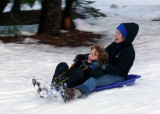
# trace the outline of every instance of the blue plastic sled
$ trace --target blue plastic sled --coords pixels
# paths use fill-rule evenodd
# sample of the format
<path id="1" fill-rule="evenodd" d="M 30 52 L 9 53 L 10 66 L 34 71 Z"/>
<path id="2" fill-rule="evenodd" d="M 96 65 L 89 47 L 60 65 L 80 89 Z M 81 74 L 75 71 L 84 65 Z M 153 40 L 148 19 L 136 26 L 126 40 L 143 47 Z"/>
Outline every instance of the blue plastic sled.
<path id="1" fill-rule="evenodd" d="M 93 90 L 96 91 L 98 91 L 106 89 L 117 88 L 123 87 L 125 84 L 125 86 L 129 86 L 134 84 L 136 79 L 141 78 L 141 76 L 139 75 L 128 75 L 128 79 L 125 81 L 121 82 L 117 82 L 117 83 L 105 86 L 97 87 Z"/>

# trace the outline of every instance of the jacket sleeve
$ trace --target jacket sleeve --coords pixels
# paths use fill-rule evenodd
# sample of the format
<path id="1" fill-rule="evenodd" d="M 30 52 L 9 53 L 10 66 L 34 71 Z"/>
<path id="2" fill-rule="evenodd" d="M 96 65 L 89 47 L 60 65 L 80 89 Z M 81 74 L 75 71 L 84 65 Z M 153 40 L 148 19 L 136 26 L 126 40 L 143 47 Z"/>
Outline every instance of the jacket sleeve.
<path id="1" fill-rule="evenodd" d="M 132 62 L 133 64 L 134 58 L 134 57 L 130 52 L 126 50 L 126 51 L 121 52 L 118 58 L 117 59 L 117 64 L 113 66 L 114 65 L 106 65 L 106 73 L 109 74 L 118 75 L 116 74 L 120 75 L 123 71 L 124 73 L 124 71 L 128 66 L 129 68 L 130 63 Z"/>

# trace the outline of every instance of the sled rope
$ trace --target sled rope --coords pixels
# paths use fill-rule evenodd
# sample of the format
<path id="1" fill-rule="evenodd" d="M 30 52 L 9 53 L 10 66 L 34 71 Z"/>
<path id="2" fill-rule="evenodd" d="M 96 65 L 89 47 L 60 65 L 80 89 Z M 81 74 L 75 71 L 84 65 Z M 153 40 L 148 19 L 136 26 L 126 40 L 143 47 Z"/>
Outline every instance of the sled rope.
<path id="1" fill-rule="evenodd" d="M 87 65 L 83 70 L 82 68 L 82 71 L 86 70 L 88 67 Z"/>
<path id="2" fill-rule="evenodd" d="M 75 62 L 70 66 L 72 67 L 70 67 L 65 71 L 55 78 L 52 82 L 52 83 L 65 73 L 66 71 L 73 67 L 76 63 Z"/>
<path id="3" fill-rule="evenodd" d="M 59 85 L 69 79 L 69 77 L 66 78 L 56 85 L 55 87 L 59 86 Z M 83 70 L 82 68 L 82 71 L 86 70 L 88 67 L 87 65 Z"/>
<path id="4" fill-rule="evenodd" d="M 59 83 L 54 87 L 56 87 L 67 80 L 68 79 L 70 78 L 68 77 L 66 78 Z"/>

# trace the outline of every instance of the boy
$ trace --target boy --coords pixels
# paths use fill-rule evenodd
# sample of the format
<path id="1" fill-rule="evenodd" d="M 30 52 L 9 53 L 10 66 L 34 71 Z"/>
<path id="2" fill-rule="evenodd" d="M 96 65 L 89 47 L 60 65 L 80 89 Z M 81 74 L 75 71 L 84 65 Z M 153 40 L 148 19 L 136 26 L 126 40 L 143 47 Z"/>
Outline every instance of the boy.
<path id="1" fill-rule="evenodd" d="M 104 75 L 106 73 L 100 68 L 96 68 L 96 69 L 93 67 L 98 67 L 94 65 L 96 64 L 91 64 L 98 62 L 102 64 L 107 64 L 108 62 L 108 55 L 103 46 L 98 43 L 96 43 L 91 47 L 90 54 L 80 54 L 76 56 L 74 60 L 74 64 L 69 68 L 67 64 L 68 63 L 63 62 L 59 63 L 56 68 L 52 81 L 52 86 L 58 90 L 62 88 L 65 83 L 67 87 L 70 88 L 74 87 L 83 83 L 83 82 L 91 77 L 97 78 Z M 33 85 L 39 87 L 37 88 L 38 94 L 42 97 L 44 96 L 40 94 L 43 93 L 43 89 L 46 94 L 47 89 L 43 88 L 40 87 L 40 83 L 34 79 L 33 80 Z"/>
<path id="2" fill-rule="evenodd" d="M 80 54 L 75 57 L 74 61 L 76 64 L 69 69 L 67 63 L 63 62 L 58 65 L 55 71 L 55 73 L 53 77 L 52 82 L 53 86 L 57 88 L 62 84 L 65 83 L 69 88 L 74 87 L 82 83 L 86 80 L 91 77 L 93 77 L 97 78 L 105 74 L 105 73 L 106 72 L 99 68 L 94 69 L 93 66 L 92 62 L 98 62 L 102 64 L 107 64 L 108 62 L 108 55 L 103 46 L 102 47 L 99 43 L 95 43 L 91 48 L 89 56 L 88 54 Z"/>

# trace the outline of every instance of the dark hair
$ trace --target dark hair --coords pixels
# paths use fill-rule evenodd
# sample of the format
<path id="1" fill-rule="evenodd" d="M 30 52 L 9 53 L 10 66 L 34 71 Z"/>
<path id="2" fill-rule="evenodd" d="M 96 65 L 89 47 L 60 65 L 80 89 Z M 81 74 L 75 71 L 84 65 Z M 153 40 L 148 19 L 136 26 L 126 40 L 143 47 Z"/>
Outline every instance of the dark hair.
<path id="1" fill-rule="evenodd" d="M 101 44 L 97 43 L 96 43 L 91 47 L 91 51 L 92 49 L 96 49 L 97 50 L 99 54 L 98 55 L 98 62 L 102 63 L 103 64 L 107 64 L 108 62 L 109 56 L 108 58 L 108 53 L 107 52 Z"/>

